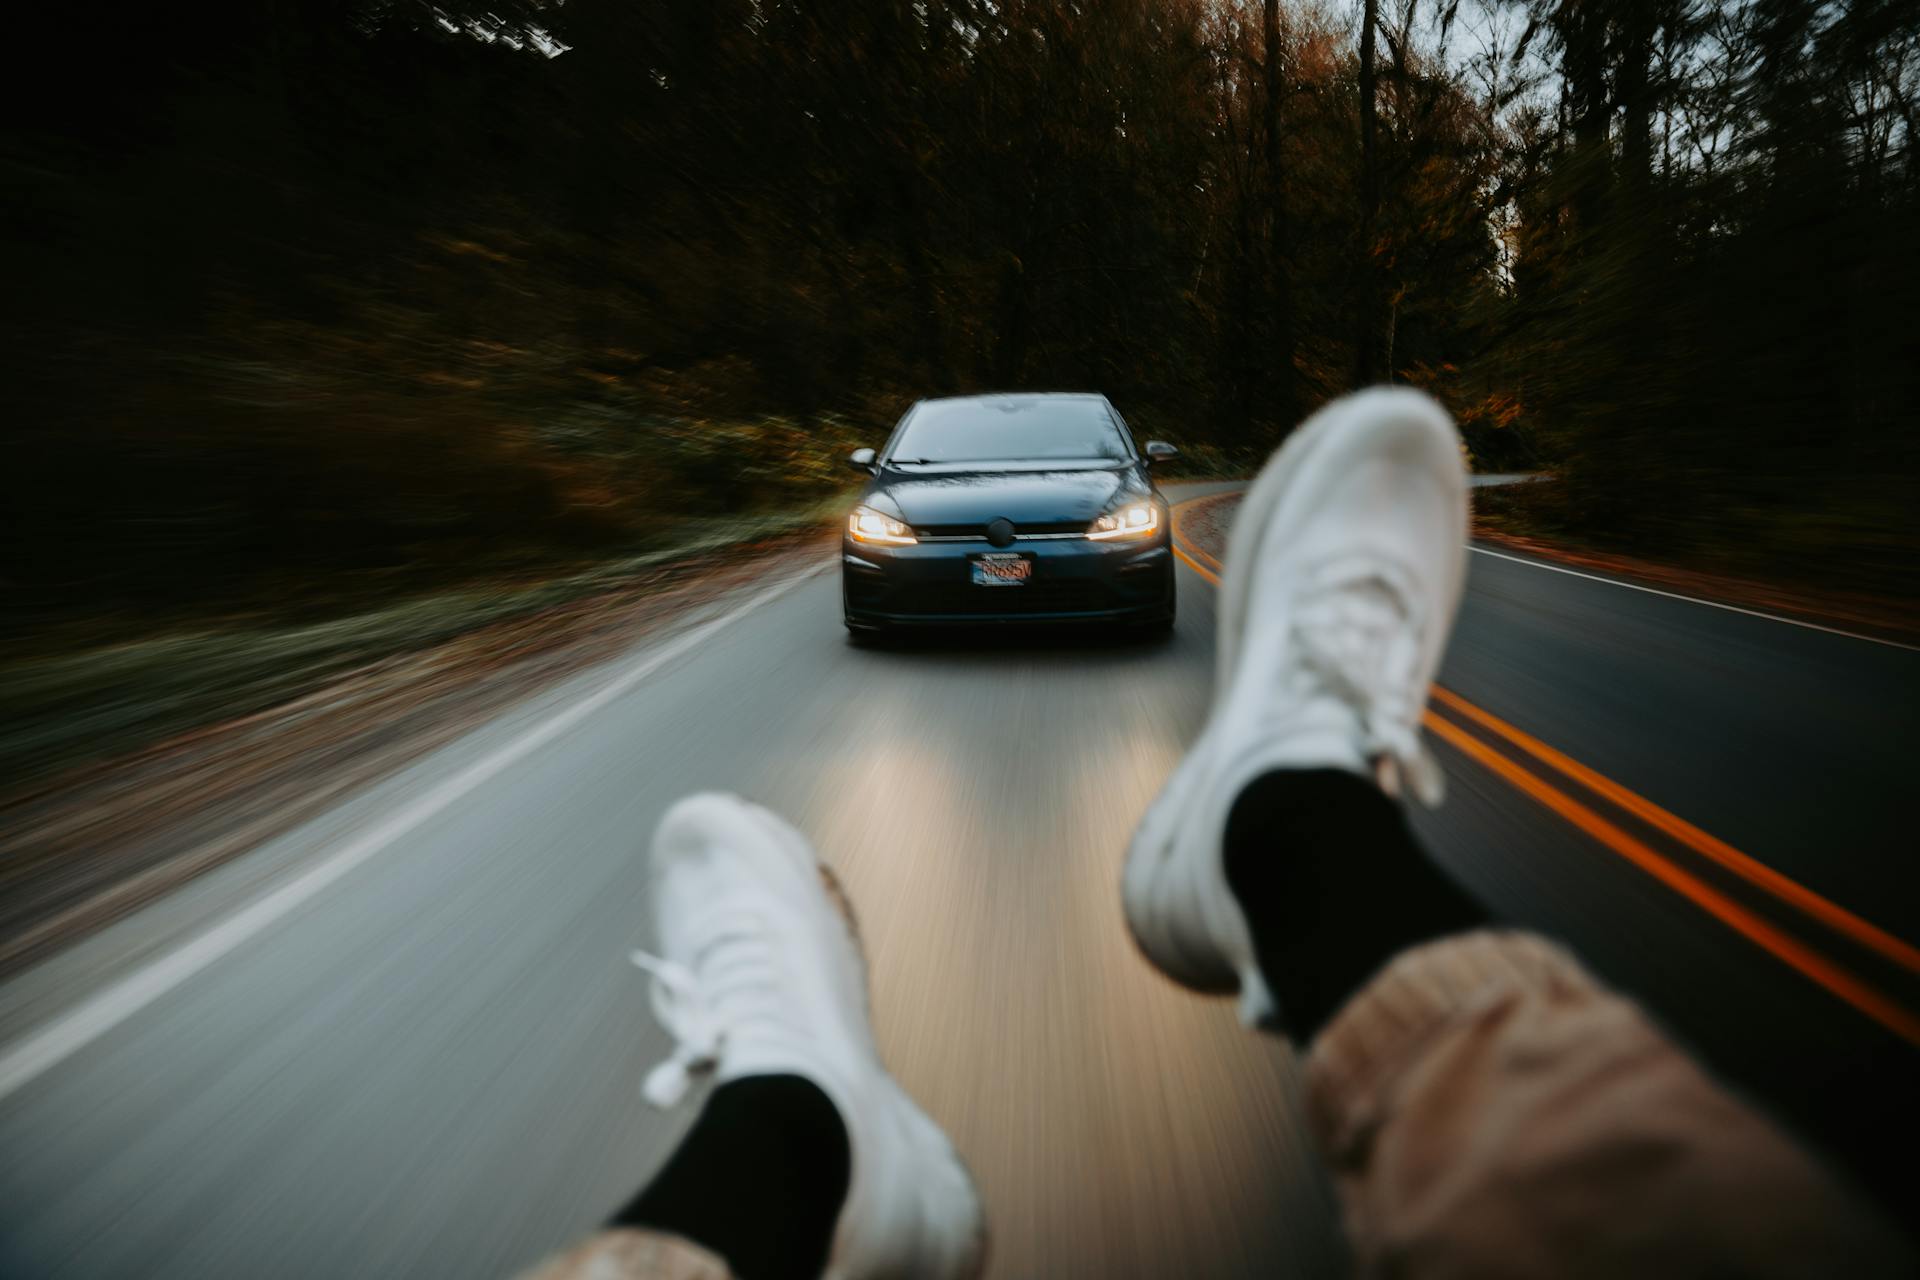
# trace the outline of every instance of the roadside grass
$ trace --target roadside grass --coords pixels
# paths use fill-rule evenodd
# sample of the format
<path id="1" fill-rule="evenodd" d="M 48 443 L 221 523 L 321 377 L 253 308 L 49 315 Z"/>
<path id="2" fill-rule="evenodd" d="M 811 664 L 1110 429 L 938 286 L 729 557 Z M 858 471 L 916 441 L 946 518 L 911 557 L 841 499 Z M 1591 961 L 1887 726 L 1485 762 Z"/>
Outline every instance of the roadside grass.
<path id="1" fill-rule="evenodd" d="M 606 592 L 631 587 L 681 562 L 825 526 L 845 505 L 844 495 L 757 515 L 678 520 L 670 542 L 530 582 L 524 570 L 512 579 L 470 583 L 319 621 L 257 626 L 231 619 L 184 624 L 146 638 L 0 662 L 0 772 L 10 793 L 28 791 L 46 777 L 87 761 L 106 759 L 201 725 L 255 713 L 307 692 L 329 678 L 393 655 L 425 648 L 480 627 Z"/>
<path id="2" fill-rule="evenodd" d="M 631 587 L 683 561 L 826 525 L 844 509 L 850 494 L 842 487 L 827 497 L 794 501 L 749 515 L 681 517 L 647 546 L 585 563 L 492 563 L 453 585 L 382 586 L 354 576 L 327 575 L 270 593 L 253 602 L 140 620 L 124 613 L 73 616 L 0 645 L 0 797 L 30 794 L 47 778 L 84 763 L 110 759 L 181 732 L 263 711 L 361 666 L 440 643 L 472 630 L 600 593 Z M 1248 475 L 1247 456 L 1195 442 L 1160 476 L 1171 483 Z M 832 483 L 823 475 L 805 476 L 816 494 Z M 133 627 L 151 628 L 151 635 L 125 639 Z"/>

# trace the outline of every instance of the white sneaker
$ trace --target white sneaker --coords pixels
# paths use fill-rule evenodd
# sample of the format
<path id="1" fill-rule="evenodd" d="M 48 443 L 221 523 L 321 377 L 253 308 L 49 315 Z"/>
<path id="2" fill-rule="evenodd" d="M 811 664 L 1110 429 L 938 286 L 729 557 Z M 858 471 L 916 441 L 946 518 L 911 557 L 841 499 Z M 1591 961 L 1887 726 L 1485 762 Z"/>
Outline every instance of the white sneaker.
<path id="1" fill-rule="evenodd" d="M 1240 993 L 1240 1016 L 1249 1025 L 1274 1022 L 1276 1010 L 1257 966 L 1247 925 L 1226 881 L 1222 842 L 1231 806 L 1245 784 L 1274 769 L 1344 769 L 1378 781 L 1391 795 L 1407 789 L 1430 806 L 1440 799 L 1441 773 L 1419 740 L 1419 721 L 1464 589 L 1467 500 L 1460 439 L 1445 411 L 1424 393 L 1379 388 L 1336 401 L 1312 416 L 1271 459 L 1241 504 L 1230 536 L 1220 591 L 1216 688 L 1208 724 L 1142 820 L 1131 844 L 1123 879 L 1123 902 L 1131 931 L 1145 955 L 1171 978 L 1204 993 Z"/>
<path id="2" fill-rule="evenodd" d="M 643 1093 L 658 1106 L 671 1107 L 685 1095 L 695 1074 L 712 1072 L 717 1082 L 768 1074 L 796 1074 L 814 1083 L 833 1101 L 849 1134 L 852 1174 L 825 1275 L 839 1280 L 885 1277 L 971 1277 L 980 1274 L 985 1256 L 984 1222 L 974 1185 L 944 1134 L 887 1073 L 879 1058 L 870 1023 L 865 963 L 846 896 L 799 832 L 764 808 L 726 794 L 706 793 L 683 799 L 663 816 L 652 845 L 653 906 L 662 955 L 634 952 L 633 961 L 651 974 L 654 1012 L 679 1043 L 672 1056 L 648 1074 Z"/>

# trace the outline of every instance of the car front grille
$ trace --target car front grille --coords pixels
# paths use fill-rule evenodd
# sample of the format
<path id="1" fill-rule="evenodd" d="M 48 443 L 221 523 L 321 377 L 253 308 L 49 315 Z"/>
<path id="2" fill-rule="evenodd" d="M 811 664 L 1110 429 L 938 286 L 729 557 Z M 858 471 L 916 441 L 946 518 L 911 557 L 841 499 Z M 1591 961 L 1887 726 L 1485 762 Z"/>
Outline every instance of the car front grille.
<path id="1" fill-rule="evenodd" d="M 927 539 L 955 539 L 968 538 L 986 540 L 986 522 L 950 524 L 914 525 L 916 536 Z M 1089 522 L 1083 520 L 1066 522 L 1037 522 L 1029 524 L 1016 524 L 1016 537 L 1044 535 L 1082 534 L 1088 527 Z"/>

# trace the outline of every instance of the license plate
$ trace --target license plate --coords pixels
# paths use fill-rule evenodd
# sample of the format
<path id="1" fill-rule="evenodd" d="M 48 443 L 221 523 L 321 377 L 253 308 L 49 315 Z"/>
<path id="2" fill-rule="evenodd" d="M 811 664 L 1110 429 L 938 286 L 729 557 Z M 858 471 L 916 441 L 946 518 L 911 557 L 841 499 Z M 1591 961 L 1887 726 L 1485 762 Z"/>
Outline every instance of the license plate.
<path id="1" fill-rule="evenodd" d="M 1031 576 L 1032 560 L 1017 554 L 1002 555 L 982 555 L 971 559 L 971 580 L 974 585 L 995 587 L 1024 585 Z"/>

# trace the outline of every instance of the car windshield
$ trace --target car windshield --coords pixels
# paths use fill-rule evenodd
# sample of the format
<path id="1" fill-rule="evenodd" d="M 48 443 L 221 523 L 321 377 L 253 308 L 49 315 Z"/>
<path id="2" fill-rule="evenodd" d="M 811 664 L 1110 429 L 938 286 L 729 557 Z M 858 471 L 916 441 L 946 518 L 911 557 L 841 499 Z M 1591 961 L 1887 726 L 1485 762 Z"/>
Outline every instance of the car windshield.
<path id="1" fill-rule="evenodd" d="M 922 404 L 910 415 L 889 455 L 889 461 L 903 464 L 1051 460 L 1126 461 L 1130 455 L 1104 402 L 1096 398 L 1010 397 L 978 400 L 930 401 Z"/>

